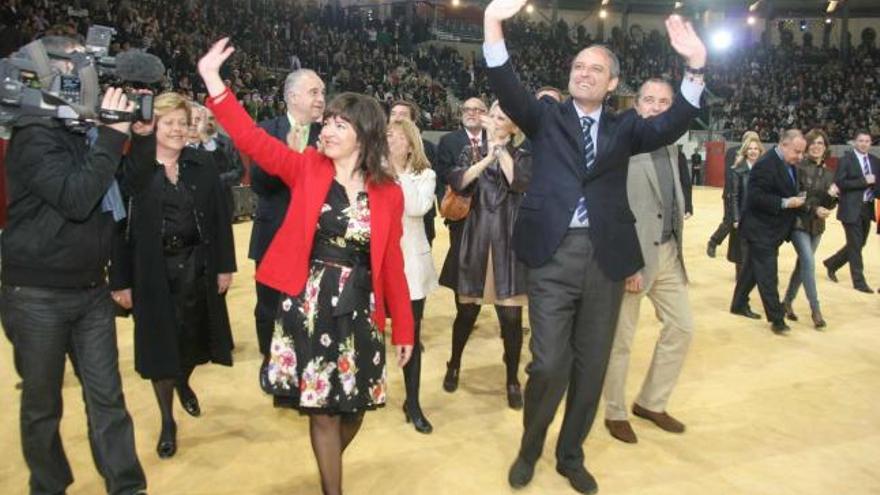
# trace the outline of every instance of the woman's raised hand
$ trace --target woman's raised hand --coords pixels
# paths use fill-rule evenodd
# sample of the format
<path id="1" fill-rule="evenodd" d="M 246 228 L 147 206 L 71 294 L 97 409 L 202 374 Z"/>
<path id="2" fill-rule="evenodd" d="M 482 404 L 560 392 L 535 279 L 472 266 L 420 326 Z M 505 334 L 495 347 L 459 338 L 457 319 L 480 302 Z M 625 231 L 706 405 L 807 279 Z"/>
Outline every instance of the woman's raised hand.
<path id="1" fill-rule="evenodd" d="M 229 43 L 229 38 L 227 37 L 219 40 L 202 56 L 198 63 L 198 69 L 209 93 L 213 97 L 220 95 L 225 90 L 225 86 L 219 73 L 220 68 L 235 50 Z"/>

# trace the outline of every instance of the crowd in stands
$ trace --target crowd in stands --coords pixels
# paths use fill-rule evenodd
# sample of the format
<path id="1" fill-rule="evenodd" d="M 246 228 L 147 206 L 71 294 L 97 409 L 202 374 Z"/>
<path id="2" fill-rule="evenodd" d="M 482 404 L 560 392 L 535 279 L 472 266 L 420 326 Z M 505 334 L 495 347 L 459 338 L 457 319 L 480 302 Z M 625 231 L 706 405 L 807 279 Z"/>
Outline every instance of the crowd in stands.
<path id="1" fill-rule="evenodd" d="M 254 117 L 261 120 L 284 112 L 280 89 L 285 73 L 300 66 L 315 69 L 327 83 L 330 92 L 347 90 L 371 94 L 384 103 L 400 99 L 417 102 L 423 112 L 421 124 L 426 129 L 446 130 L 457 127 L 459 102 L 471 95 L 491 99 L 479 45 L 464 54 L 452 48 L 423 42 L 432 38 L 430 22 L 415 15 L 415 8 L 400 10 L 387 20 L 376 19 L 368 9 L 321 7 L 312 0 L 122 0 L 35 1 L 3 0 L 2 21 L 19 32 L 3 34 L 4 46 L 29 40 L 55 28 L 84 34 L 91 23 L 116 27 L 113 50 L 144 48 L 160 57 L 168 69 L 167 89 L 176 89 L 198 100 L 205 95 L 195 71 L 195 59 L 211 41 L 228 34 L 238 48 L 224 76 Z M 863 40 L 846 62 L 836 50 L 794 44 L 790 35 L 782 44 L 759 43 L 710 60 L 708 79 L 711 111 L 703 114 L 702 122 L 732 138 L 747 130 L 757 130 L 764 141 L 775 141 L 781 128 L 822 126 L 826 128 L 833 143 L 841 143 L 857 128 L 868 128 L 876 135 L 880 133 L 880 54 L 871 39 Z M 556 29 L 521 18 L 507 25 L 507 40 L 514 64 L 527 87 L 555 86 L 566 88 L 570 61 L 579 49 L 597 40 L 581 26 L 573 29 L 561 21 Z M 676 81 L 684 69 L 662 33 L 633 27 L 626 32 L 615 26 L 603 40 L 620 57 L 622 78 L 618 93 L 629 94 L 647 77 L 663 76 Z"/>

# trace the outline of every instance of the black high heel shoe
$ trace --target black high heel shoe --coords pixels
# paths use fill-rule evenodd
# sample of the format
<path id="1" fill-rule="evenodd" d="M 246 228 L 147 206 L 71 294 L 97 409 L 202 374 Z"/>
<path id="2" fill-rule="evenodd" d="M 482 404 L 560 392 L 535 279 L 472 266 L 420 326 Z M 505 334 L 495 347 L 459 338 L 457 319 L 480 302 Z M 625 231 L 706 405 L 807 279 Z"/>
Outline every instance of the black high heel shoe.
<path id="1" fill-rule="evenodd" d="M 445 391 L 451 393 L 456 391 L 458 387 L 459 377 L 459 367 L 451 367 L 449 362 L 447 362 L 447 370 L 443 382 L 443 387 Z"/>
<path id="2" fill-rule="evenodd" d="M 169 424 L 163 423 L 162 429 L 156 449 L 159 458 L 166 459 L 173 457 L 177 451 L 176 432 L 176 423 L 173 422 Z"/>
<path id="3" fill-rule="evenodd" d="M 420 408 L 413 415 L 410 412 L 405 401 L 403 405 L 403 410 L 407 424 L 408 423 L 412 422 L 415 429 L 418 433 L 429 434 L 433 432 L 433 426 L 424 415 Z"/>
<path id="4" fill-rule="evenodd" d="M 200 405 L 197 397 L 190 387 L 178 387 L 178 395 L 183 409 L 190 415 L 194 417 L 199 417 L 201 413 Z"/>
<path id="5" fill-rule="evenodd" d="M 515 410 L 519 410 L 523 408 L 523 398 L 521 388 L 519 384 L 507 384 L 507 396 L 508 404 L 510 408 Z"/>

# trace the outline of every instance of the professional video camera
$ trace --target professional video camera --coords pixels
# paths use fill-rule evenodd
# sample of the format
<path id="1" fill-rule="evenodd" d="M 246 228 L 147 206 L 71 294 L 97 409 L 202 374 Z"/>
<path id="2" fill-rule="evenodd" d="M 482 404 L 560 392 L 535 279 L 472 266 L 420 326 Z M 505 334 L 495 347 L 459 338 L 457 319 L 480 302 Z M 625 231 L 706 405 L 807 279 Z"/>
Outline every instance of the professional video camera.
<path id="1" fill-rule="evenodd" d="M 0 126 L 12 126 L 23 117 L 46 117 L 81 123 L 99 121 L 106 123 L 148 121 L 153 118 L 153 96 L 148 94 L 128 93 L 129 100 L 136 103 L 135 112 L 101 111 L 101 84 L 126 87 L 139 87 L 159 82 L 163 76 L 166 68 L 156 56 L 132 49 L 118 54 L 115 58 L 109 56 L 109 46 L 115 29 L 103 26 L 91 26 L 88 32 L 85 52 L 60 53 L 47 51 L 41 40 L 33 41 L 9 57 L 0 61 Z M 73 67 L 72 74 L 63 74 L 49 63 L 51 59 L 70 61 Z"/>

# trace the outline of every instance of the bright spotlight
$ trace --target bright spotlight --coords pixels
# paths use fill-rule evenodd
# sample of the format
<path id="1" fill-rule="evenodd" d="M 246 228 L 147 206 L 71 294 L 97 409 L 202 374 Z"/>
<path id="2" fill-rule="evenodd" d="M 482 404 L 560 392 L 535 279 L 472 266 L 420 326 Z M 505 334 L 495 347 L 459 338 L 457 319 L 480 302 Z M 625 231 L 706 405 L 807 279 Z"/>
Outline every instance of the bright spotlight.
<path id="1" fill-rule="evenodd" d="M 452 0 L 451 4 L 452 4 L 453 7 L 458 7 L 460 4 L 460 0 Z"/>
<path id="2" fill-rule="evenodd" d="M 825 19 L 825 23 L 830 25 L 831 23 L 832 25 L 832 20 L 830 17 Z"/>
<path id="3" fill-rule="evenodd" d="M 711 39 L 711 43 L 714 49 L 718 51 L 725 51 L 731 46 L 733 42 L 733 38 L 730 32 L 724 29 L 720 29 L 712 34 Z"/>
<path id="4" fill-rule="evenodd" d="M 747 18 L 747 24 L 751 26 L 756 24 L 756 19 L 754 16 L 750 15 Z"/>
<path id="5" fill-rule="evenodd" d="M 607 12 L 604 8 L 599 10 L 599 17 L 604 20 L 607 16 Z"/>
<path id="6" fill-rule="evenodd" d="M 526 12 L 530 14 L 534 12 L 534 6 L 530 4 L 529 3 L 526 7 Z"/>

